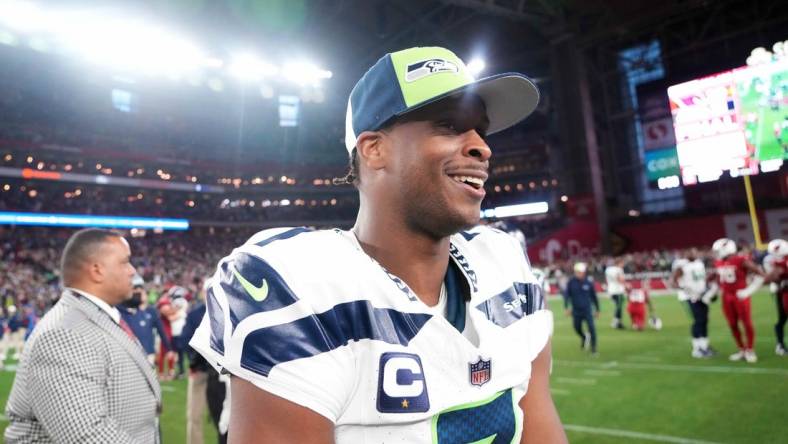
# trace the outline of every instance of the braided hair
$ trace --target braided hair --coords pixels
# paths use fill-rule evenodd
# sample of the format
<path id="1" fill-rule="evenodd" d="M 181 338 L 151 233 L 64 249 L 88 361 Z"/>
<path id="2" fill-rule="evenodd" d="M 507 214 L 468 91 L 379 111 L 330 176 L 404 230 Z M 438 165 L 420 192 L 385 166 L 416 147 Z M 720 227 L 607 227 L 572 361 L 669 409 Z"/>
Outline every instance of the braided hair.
<path id="1" fill-rule="evenodd" d="M 341 177 L 333 178 L 332 183 L 335 185 L 353 185 L 355 186 L 360 178 L 359 175 L 359 168 L 357 150 L 358 149 L 354 148 L 351 153 L 349 163 L 348 171 L 345 176 Z"/>

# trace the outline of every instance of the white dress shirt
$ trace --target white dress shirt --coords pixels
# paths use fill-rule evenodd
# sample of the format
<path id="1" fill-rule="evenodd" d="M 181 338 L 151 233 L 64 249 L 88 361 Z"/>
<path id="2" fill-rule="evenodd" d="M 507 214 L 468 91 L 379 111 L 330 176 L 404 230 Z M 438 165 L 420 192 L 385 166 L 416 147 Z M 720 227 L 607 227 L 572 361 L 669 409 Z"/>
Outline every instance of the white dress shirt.
<path id="1" fill-rule="evenodd" d="M 104 311 L 118 324 L 120 323 L 120 313 L 115 307 L 111 306 L 104 301 L 97 297 L 83 290 L 78 289 L 70 287 L 65 288 L 80 295 L 85 297 Z"/>

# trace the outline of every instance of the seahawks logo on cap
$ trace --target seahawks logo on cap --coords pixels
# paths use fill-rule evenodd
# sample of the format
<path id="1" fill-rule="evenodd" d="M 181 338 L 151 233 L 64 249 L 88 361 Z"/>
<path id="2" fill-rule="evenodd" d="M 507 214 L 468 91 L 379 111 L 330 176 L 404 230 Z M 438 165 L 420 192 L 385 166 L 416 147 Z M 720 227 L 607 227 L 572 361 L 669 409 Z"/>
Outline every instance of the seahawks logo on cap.
<path id="1" fill-rule="evenodd" d="M 412 82 L 421 79 L 430 75 L 443 72 L 458 73 L 460 68 L 454 63 L 444 59 L 430 59 L 408 65 L 405 80 L 408 82 Z"/>

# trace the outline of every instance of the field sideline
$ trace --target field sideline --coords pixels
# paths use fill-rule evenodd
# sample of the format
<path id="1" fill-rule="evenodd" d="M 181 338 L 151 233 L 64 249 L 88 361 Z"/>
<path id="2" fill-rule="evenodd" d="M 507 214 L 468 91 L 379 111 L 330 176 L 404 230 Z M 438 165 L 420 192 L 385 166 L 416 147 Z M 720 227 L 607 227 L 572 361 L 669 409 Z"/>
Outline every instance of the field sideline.
<path id="1" fill-rule="evenodd" d="M 564 317 L 560 299 L 552 299 L 549 303 L 555 314 L 554 357 L 552 388 L 555 401 L 571 443 L 766 443 L 787 442 L 786 399 L 788 395 L 788 357 L 781 358 L 774 355 L 774 332 L 775 312 L 773 296 L 763 291 L 755 295 L 753 301 L 753 316 L 756 328 L 756 350 L 760 359 L 756 365 L 727 361 L 727 356 L 736 349 L 723 318 L 719 302 L 713 305 L 710 314 L 710 339 L 720 356 L 702 361 L 690 358 L 689 317 L 673 296 L 654 297 L 654 305 L 663 322 L 662 331 L 647 330 L 643 332 L 613 330 L 609 327 L 612 305 L 608 299 L 602 299 L 602 315 L 598 322 L 600 356 L 592 358 L 579 349 L 579 340 L 572 330 L 569 317 Z M 186 380 L 163 383 L 164 407 L 162 426 L 165 443 L 185 443 L 185 418 Z M 13 378 L 14 361 L 7 361 L 11 369 L 0 372 L 0 404 L 4 408 Z M 215 433 L 206 426 L 207 443 L 215 442 Z M 0 432 L 8 425 L 4 417 L 0 417 Z"/>

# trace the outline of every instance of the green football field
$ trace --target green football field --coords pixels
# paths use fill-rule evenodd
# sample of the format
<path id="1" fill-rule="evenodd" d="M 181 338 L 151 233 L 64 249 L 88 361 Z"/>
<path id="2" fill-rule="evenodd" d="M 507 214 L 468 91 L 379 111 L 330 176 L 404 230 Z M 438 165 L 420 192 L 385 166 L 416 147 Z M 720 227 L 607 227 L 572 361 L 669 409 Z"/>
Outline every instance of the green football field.
<path id="1" fill-rule="evenodd" d="M 736 350 L 722 316 L 719 301 L 712 306 L 710 324 L 710 339 L 720 356 L 709 360 L 690 359 L 689 317 L 674 297 L 655 297 L 654 304 L 664 324 L 662 331 L 647 330 L 642 332 L 610 329 L 611 301 L 602 299 L 602 316 L 598 321 L 599 356 L 592 357 L 579 349 L 579 340 L 571 329 L 570 320 L 562 314 L 560 300 L 551 300 L 551 306 L 556 314 L 552 387 L 555 401 L 571 443 L 779 443 L 788 441 L 788 359 L 775 356 L 773 325 L 776 317 L 773 296 L 761 291 L 753 298 L 753 316 L 756 326 L 756 350 L 760 359 L 757 364 L 727 361 L 727 356 Z M 186 381 L 163 382 L 164 404 L 162 426 L 165 443 L 185 443 L 185 417 Z M 4 406 L 13 378 L 13 371 L 0 372 L 0 405 Z M 215 442 L 215 433 L 206 425 L 206 443 Z M 3 416 L 0 420 L 0 431 L 8 424 Z"/>

